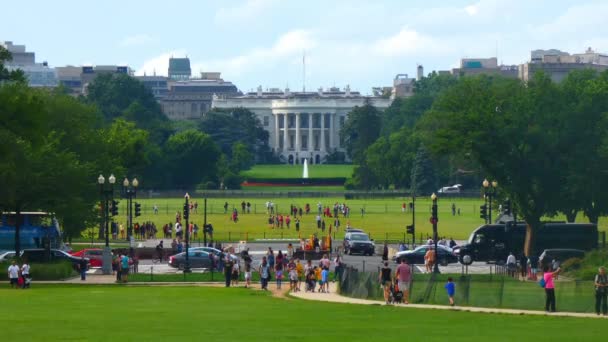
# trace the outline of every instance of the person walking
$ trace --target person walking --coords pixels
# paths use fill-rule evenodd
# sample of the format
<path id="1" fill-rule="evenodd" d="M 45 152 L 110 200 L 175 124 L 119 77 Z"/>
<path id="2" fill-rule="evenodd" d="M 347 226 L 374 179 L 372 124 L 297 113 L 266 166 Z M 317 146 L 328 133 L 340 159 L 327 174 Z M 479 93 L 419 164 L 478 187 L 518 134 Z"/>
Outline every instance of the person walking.
<path id="1" fill-rule="evenodd" d="M 13 260 L 11 266 L 8 267 L 8 275 L 10 282 L 11 287 L 18 289 L 19 288 L 18 283 L 19 274 L 20 270 L 19 266 L 15 263 L 17 262 Z"/>
<path id="2" fill-rule="evenodd" d="M 129 266 L 130 262 L 130 258 L 126 255 L 122 255 L 121 260 L 120 258 L 121 270 L 121 275 L 123 283 L 124 283 L 128 282 Z"/>
<path id="3" fill-rule="evenodd" d="M 156 250 L 159 261 L 159 263 L 162 263 L 164 247 L 163 245 L 163 241 L 162 239 L 156 247 Z"/>
<path id="4" fill-rule="evenodd" d="M 81 257 L 81 258 L 78 263 L 78 267 L 80 272 L 81 277 L 81 281 L 85 281 L 86 279 L 86 275 L 88 263 L 84 257 L 84 253 Z"/>
<path id="5" fill-rule="evenodd" d="M 544 286 L 546 295 L 545 312 L 556 312 L 555 288 L 554 283 L 554 278 L 561 272 L 561 268 L 559 268 L 553 272 L 550 271 L 550 266 L 545 266 L 542 280 L 544 281 Z"/>
<path id="6" fill-rule="evenodd" d="M 379 274 L 379 282 L 383 289 L 383 293 L 386 305 L 387 304 L 389 304 L 390 298 L 391 273 L 392 271 L 390 267 L 388 265 L 388 261 L 384 261 L 383 266 Z"/>
<path id="7" fill-rule="evenodd" d="M 445 286 L 445 288 L 447 292 L 449 298 L 449 302 L 451 306 L 455 306 L 454 305 L 455 285 L 452 277 L 449 277 L 447 282 Z"/>
<path id="8" fill-rule="evenodd" d="M 334 270 L 334 278 L 333 280 L 335 283 L 336 279 L 341 279 L 342 269 L 342 263 L 341 258 L 339 254 L 337 254 L 334 260 L 335 269 Z"/>
<path id="9" fill-rule="evenodd" d="M 24 262 L 21 268 L 21 275 L 23 283 L 22 288 L 22 289 L 29 288 L 30 286 L 30 266 L 27 262 L 27 260 L 24 260 Z"/>
<path id="10" fill-rule="evenodd" d="M 595 287 L 596 311 L 597 315 L 600 315 L 600 306 L 603 314 L 605 317 L 608 313 L 607 295 L 608 293 L 608 276 L 606 275 L 606 271 L 604 266 L 599 268 L 598 273 L 595 277 L 595 282 L 594 280 Z"/>
<path id="11" fill-rule="evenodd" d="M 388 257 L 389 251 L 387 242 L 385 241 L 383 249 L 382 257 L 382 261 L 387 261 L 388 259 Z"/>
<path id="12" fill-rule="evenodd" d="M 268 263 L 266 257 L 262 257 L 262 262 L 258 270 L 260 275 L 261 289 L 263 290 L 267 290 L 268 283 L 270 276 L 270 268 Z"/>
<path id="13" fill-rule="evenodd" d="M 407 260 L 403 257 L 400 264 L 396 270 L 396 277 L 398 281 L 398 286 L 399 290 L 403 292 L 403 298 L 405 304 L 409 304 L 409 291 L 411 279 L 411 267 L 407 264 Z"/>
<path id="14" fill-rule="evenodd" d="M 232 278 L 233 266 L 233 262 L 228 253 L 225 254 L 224 265 L 225 285 L 225 287 L 230 287 Z"/>
<path id="15" fill-rule="evenodd" d="M 510 252 L 507 258 L 506 263 L 508 274 L 511 277 L 515 277 L 515 275 L 517 268 L 517 261 L 515 257 L 512 252 Z"/>
<path id="16" fill-rule="evenodd" d="M 267 260 L 270 268 L 273 269 L 275 264 L 275 257 L 272 248 L 269 247 L 268 249 L 267 256 Z"/>

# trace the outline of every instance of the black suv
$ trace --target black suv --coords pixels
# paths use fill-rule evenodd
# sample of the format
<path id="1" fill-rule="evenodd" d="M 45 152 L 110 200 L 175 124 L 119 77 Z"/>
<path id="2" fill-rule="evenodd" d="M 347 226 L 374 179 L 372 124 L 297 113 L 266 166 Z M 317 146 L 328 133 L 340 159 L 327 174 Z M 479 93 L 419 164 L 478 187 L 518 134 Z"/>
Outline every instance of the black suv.
<path id="1" fill-rule="evenodd" d="M 548 266 L 549 268 L 552 264 L 552 262 L 555 258 L 560 264 L 567 260 L 573 258 L 584 258 L 585 251 L 576 249 L 545 249 L 539 258 L 539 266 L 541 270 Z"/>
<path id="2" fill-rule="evenodd" d="M 49 261 L 51 262 L 64 260 L 69 261 L 73 264 L 74 268 L 77 269 L 81 259 L 73 256 L 61 250 L 54 249 L 50 249 L 50 259 L 47 259 L 47 251 L 41 248 L 39 249 L 26 249 L 21 252 L 21 258 L 25 259 L 30 263 L 43 263 Z M 85 258 L 88 266 L 90 262 L 89 258 Z"/>
<path id="3" fill-rule="evenodd" d="M 346 254 L 360 253 L 364 255 L 373 255 L 375 252 L 375 245 L 373 241 L 372 242 L 367 234 L 360 232 L 350 232 L 345 234 L 344 243 L 344 250 Z"/>

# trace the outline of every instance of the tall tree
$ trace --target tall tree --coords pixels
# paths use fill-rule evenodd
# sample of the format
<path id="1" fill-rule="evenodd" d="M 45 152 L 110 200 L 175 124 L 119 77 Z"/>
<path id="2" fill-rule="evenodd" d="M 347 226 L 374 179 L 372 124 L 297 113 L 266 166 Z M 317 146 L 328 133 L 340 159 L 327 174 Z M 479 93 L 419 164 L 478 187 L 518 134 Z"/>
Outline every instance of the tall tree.
<path id="1" fill-rule="evenodd" d="M 377 140 L 380 135 L 381 125 L 381 114 L 379 110 L 373 106 L 368 99 L 362 107 L 357 106 L 348 114 L 347 119 L 340 132 L 344 142 L 348 156 L 352 159 L 355 164 L 363 162 L 365 155 L 365 150 Z"/>
<path id="2" fill-rule="evenodd" d="M 431 139 L 431 147 L 435 152 L 468 154 L 476 160 L 489 177 L 497 180 L 505 194 L 509 196 L 528 225 L 525 250 L 528 256 L 533 252 L 535 233 L 540 226 L 542 215 L 554 213 L 557 209 L 559 193 L 562 179 L 558 173 L 560 162 L 556 156 L 560 153 L 559 146 L 560 131 L 555 122 L 555 115 L 562 109 L 562 102 L 558 89 L 547 76 L 539 73 L 536 77 L 525 85 L 520 81 L 487 76 L 465 78 L 449 89 L 434 103 L 432 110 L 425 115 L 422 125 Z"/>
<path id="3" fill-rule="evenodd" d="M 210 136 L 197 130 L 186 130 L 170 137 L 165 146 L 165 153 L 167 157 L 167 163 L 166 167 L 172 178 L 172 183 L 182 189 L 191 189 L 203 182 L 216 179 L 217 171 L 217 163 L 220 156 L 219 149 Z"/>
<path id="4" fill-rule="evenodd" d="M 241 143 L 255 156 L 255 160 L 259 162 L 263 162 L 267 160 L 269 151 L 268 142 L 269 137 L 268 133 L 263 127 L 256 114 L 245 108 L 232 108 L 228 109 L 215 109 L 207 113 L 203 118 L 200 124 L 200 130 L 210 135 L 225 155 L 232 159 L 233 147 L 235 143 Z"/>
<path id="5" fill-rule="evenodd" d="M 411 178 L 410 182 L 412 191 L 415 195 L 422 194 L 430 194 L 434 192 L 437 187 L 435 174 L 429 154 L 424 145 L 420 145 L 417 151 L 411 172 Z"/>

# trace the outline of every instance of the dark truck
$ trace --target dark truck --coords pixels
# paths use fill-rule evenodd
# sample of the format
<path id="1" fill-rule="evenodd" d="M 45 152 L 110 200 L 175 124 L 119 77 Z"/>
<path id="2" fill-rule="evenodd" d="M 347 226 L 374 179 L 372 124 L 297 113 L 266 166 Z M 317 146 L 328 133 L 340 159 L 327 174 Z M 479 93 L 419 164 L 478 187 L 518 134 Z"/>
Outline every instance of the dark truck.
<path id="1" fill-rule="evenodd" d="M 481 226 L 472 232 L 467 243 L 459 247 L 457 251 L 461 263 L 467 265 L 475 261 L 484 261 L 488 262 L 505 261 L 510 251 L 517 257 L 523 253 L 526 231 L 526 224 L 522 222 L 512 223 L 504 224 L 491 224 Z M 578 249 L 587 251 L 598 247 L 598 232 L 597 225 L 559 222 L 560 223 L 544 223 L 536 233 L 534 250 L 539 253 L 546 249 L 557 248 L 565 248 Z"/>

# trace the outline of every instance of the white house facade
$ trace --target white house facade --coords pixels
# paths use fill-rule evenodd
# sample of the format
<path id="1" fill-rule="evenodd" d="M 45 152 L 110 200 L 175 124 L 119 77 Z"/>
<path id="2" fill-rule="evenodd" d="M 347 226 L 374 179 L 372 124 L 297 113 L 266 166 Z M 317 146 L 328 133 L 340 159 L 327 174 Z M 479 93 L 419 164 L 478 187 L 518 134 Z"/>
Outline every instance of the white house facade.
<path id="1" fill-rule="evenodd" d="M 386 98 L 362 96 L 357 92 L 353 92 L 347 87 L 342 91 L 336 88 L 331 88 L 325 92 L 321 89 L 316 92 L 291 92 L 287 88 L 284 92 L 277 89 L 263 92 L 260 86 L 257 92 L 251 92 L 242 96 L 230 97 L 224 97 L 214 96 L 212 106 L 216 108 L 231 108 L 242 107 L 250 110 L 257 115 L 265 130 L 269 132 L 269 145 L 282 161 L 291 164 L 302 164 L 306 158 L 310 164 L 324 163 L 327 156 L 334 152 L 346 152 L 343 143 L 340 138 L 340 130 L 344 123 L 349 112 L 356 106 L 363 106 L 368 99 L 373 106 L 381 110 L 386 109 L 392 101 Z"/>

